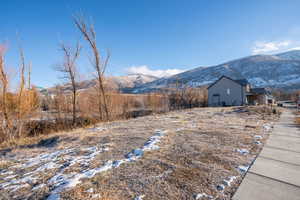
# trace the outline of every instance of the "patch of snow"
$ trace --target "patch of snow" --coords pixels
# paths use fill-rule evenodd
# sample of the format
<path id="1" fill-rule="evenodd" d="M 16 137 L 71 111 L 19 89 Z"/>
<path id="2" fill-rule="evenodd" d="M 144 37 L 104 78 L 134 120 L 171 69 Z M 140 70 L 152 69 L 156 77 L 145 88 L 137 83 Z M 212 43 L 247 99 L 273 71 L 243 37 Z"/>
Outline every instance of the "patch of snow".
<path id="1" fill-rule="evenodd" d="M 56 175 L 49 180 L 49 183 L 54 185 L 56 187 L 52 192 L 48 198 L 48 200 L 56 200 L 60 198 L 59 194 L 62 190 L 74 187 L 78 184 L 81 183 L 81 179 L 94 177 L 96 174 L 104 172 L 110 170 L 110 169 L 119 167 L 122 164 L 128 162 L 134 161 L 139 158 L 143 156 L 144 152 L 144 151 L 148 151 L 158 149 L 159 147 L 157 144 L 165 134 L 165 132 L 158 130 L 157 129 L 154 136 L 150 137 L 148 141 L 145 143 L 141 149 L 135 149 L 133 150 L 129 153 L 125 155 L 125 159 L 118 160 L 112 161 L 110 160 L 106 162 L 107 163 L 102 166 L 97 168 L 91 169 L 86 170 L 80 173 L 74 174 L 66 175 L 62 173 Z"/>
<path id="2" fill-rule="evenodd" d="M 254 138 L 257 139 L 262 139 L 263 137 L 259 135 L 255 135 Z"/>
<path id="3" fill-rule="evenodd" d="M 13 174 L 15 172 L 11 171 L 6 171 L 1 173 L 2 176 L 9 175 Z"/>
<path id="4" fill-rule="evenodd" d="M 184 130 L 184 128 L 177 128 L 176 131 L 178 132 Z"/>
<path id="5" fill-rule="evenodd" d="M 73 149 L 68 149 L 64 150 L 60 150 L 50 153 L 41 154 L 41 155 L 31 158 L 27 159 L 26 158 L 27 162 L 26 162 L 20 166 L 18 165 L 13 167 L 16 168 L 26 168 L 33 167 L 40 164 L 40 163 L 45 162 L 52 162 L 57 160 L 61 156 L 69 153 L 75 150 Z"/>
<path id="6" fill-rule="evenodd" d="M 93 194 L 91 198 L 93 199 L 100 198 L 102 196 L 99 194 Z"/>
<path id="7" fill-rule="evenodd" d="M 21 178 L 8 181 L 0 184 L 0 188 L 13 190 L 15 191 L 30 184 L 31 185 L 37 182 L 39 178 L 40 173 L 48 170 L 55 169 L 59 169 L 59 172 L 49 179 L 48 183 L 53 187 L 58 187 L 67 183 L 69 178 L 75 176 L 72 174 L 65 175 L 64 171 L 76 163 L 88 165 L 98 154 L 109 149 L 105 146 L 98 147 L 96 146 L 83 149 L 83 151 L 88 151 L 89 154 L 82 156 L 76 156 L 76 149 L 71 148 L 69 149 L 59 150 L 49 153 L 42 154 L 38 156 L 27 159 L 23 159 L 25 163 L 18 165 L 19 169 L 25 170 L 32 167 L 39 166 L 35 169 L 32 169 L 30 172 L 23 174 Z M 9 170 L 8 172 L 1 174 L 12 174 Z M 12 177 L 11 176 L 5 177 L 7 180 Z M 16 169 L 16 166 L 11 167 Z M 33 188 L 38 190 L 38 187 Z M 62 160 L 65 163 L 61 163 Z"/>
<path id="8" fill-rule="evenodd" d="M 129 153 L 125 155 L 126 158 L 130 160 L 136 160 L 138 158 L 143 156 L 144 152 L 142 149 L 135 149 L 133 150 Z M 123 161 L 125 160 L 121 160 L 121 162 Z M 119 166 L 118 164 L 117 166 Z"/>
<path id="9" fill-rule="evenodd" d="M 92 188 L 89 189 L 85 192 L 92 193 L 94 192 L 94 189 Z"/>
<path id="10" fill-rule="evenodd" d="M 242 173 L 246 173 L 248 170 L 250 166 L 244 166 L 240 165 L 239 167 L 238 165 L 238 170 Z"/>
<path id="11" fill-rule="evenodd" d="M 50 163 L 47 163 L 37 168 L 36 171 L 42 171 L 50 169 L 58 168 L 59 166 L 59 165 L 53 162 L 48 162 Z"/>
<path id="12" fill-rule="evenodd" d="M 236 149 L 236 151 L 243 155 L 249 154 L 249 150 L 245 149 Z"/>
<path id="13" fill-rule="evenodd" d="M 107 128 L 101 127 L 97 127 L 93 128 L 88 128 L 87 130 L 91 132 L 98 132 L 107 130 Z"/>
<path id="14" fill-rule="evenodd" d="M 259 145 L 263 144 L 259 141 L 255 141 L 255 144 Z"/>
<path id="15" fill-rule="evenodd" d="M 227 179 L 223 180 L 223 184 L 226 186 L 229 186 L 230 187 L 234 180 L 238 178 L 235 176 L 231 176 Z"/>
<path id="16" fill-rule="evenodd" d="M 41 184 L 40 184 L 32 188 L 32 191 L 38 190 L 46 186 L 47 185 L 43 183 Z"/>
<path id="17" fill-rule="evenodd" d="M 53 193 L 48 196 L 47 199 L 48 200 L 60 200 L 60 195 L 57 191 L 57 193 Z M 59 192 L 60 192 L 60 191 L 59 190 Z"/>
<path id="18" fill-rule="evenodd" d="M 270 124 L 264 124 L 263 127 L 264 130 L 268 132 L 269 131 L 271 131 L 272 127 L 272 125 Z"/>
<path id="19" fill-rule="evenodd" d="M 198 193 L 200 194 L 196 194 L 195 197 L 196 200 L 201 200 L 203 198 L 213 199 L 213 196 L 209 195 L 205 193 Z"/>
<path id="20" fill-rule="evenodd" d="M 216 186 L 218 187 L 216 187 L 218 191 L 223 191 L 225 188 L 226 187 L 222 184 L 218 185 Z"/>
<path id="21" fill-rule="evenodd" d="M 9 192 L 15 192 L 20 189 L 25 187 L 29 187 L 31 185 L 26 183 L 24 184 L 13 185 L 6 188 L 9 190 L 11 191 Z"/>
<path id="22" fill-rule="evenodd" d="M 159 147 L 160 146 L 156 145 L 159 141 L 160 143 L 161 136 L 162 138 L 165 134 L 166 133 L 159 130 L 157 130 L 155 135 L 151 137 L 150 138 L 144 145 L 142 149 L 144 151 L 149 151 L 159 149 Z"/>
<path id="23" fill-rule="evenodd" d="M 2 178 L 5 180 L 7 180 L 12 179 L 16 177 L 18 175 L 11 175 L 6 177 Z"/>
<path id="24" fill-rule="evenodd" d="M 145 195 L 141 195 L 139 196 L 134 198 L 134 200 L 144 200 L 142 199 L 146 196 Z"/>
<path id="25" fill-rule="evenodd" d="M 109 148 L 105 146 L 101 147 L 98 147 L 94 146 L 89 148 L 84 149 L 84 151 L 88 151 L 92 152 L 91 154 L 80 156 L 73 158 L 75 157 L 70 157 L 69 160 L 69 166 L 72 166 L 78 163 L 82 165 L 88 165 L 89 163 L 89 161 L 93 160 L 97 155 L 105 151 L 108 151 L 109 149 Z"/>

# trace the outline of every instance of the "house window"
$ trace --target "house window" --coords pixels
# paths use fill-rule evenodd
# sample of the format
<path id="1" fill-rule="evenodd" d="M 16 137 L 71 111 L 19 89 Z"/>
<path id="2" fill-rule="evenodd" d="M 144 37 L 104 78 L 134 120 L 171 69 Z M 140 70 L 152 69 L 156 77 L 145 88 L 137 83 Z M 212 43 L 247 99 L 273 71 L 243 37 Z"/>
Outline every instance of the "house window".
<path id="1" fill-rule="evenodd" d="M 228 87 L 227 92 L 227 94 L 230 95 L 230 89 Z"/>

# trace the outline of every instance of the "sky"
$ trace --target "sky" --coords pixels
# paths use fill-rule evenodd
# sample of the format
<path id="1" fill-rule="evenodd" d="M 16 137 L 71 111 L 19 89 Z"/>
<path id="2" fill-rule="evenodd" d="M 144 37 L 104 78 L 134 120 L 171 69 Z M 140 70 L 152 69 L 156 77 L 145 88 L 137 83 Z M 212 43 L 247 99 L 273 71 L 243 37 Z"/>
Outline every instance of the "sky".
<path id="1" fill-rule="evenodd" d="M 84 47 L 77 65 L 81 74 L 81 79 L 89 78 L 93 71 L 89 61 L 91 53 L 72 21 L 72 14 L 81 13 L 94 24 L 97 35 L 97 44 L 103 54 L 109 49 L 111 57 L 106 75 L 125 75 L 129 73 L 142 73 L 161 77 L 170 75 L 201 66 L 212 66 L 238 58 L 256 54 L 272 54 L 293 49 L 300 49 L 300 0 L 167 0 L 75 0 L 49 0 L 45 1 L 35 0 L 2 0 L 0 7 L 0 42 L 6 44 L 6 66 L 9 70 L 17 72 L 19 63 L 18 50 L 20 44 L 24 50 L 27 63 L 32 62 L 32 81 L 36 86 L 49 87 L 61 82 L 60 74 L 52 68 L 62 62 L 63 55 L 59 48 L 59 43 L 63 42 L 74 46 L 78 40 Z"/>

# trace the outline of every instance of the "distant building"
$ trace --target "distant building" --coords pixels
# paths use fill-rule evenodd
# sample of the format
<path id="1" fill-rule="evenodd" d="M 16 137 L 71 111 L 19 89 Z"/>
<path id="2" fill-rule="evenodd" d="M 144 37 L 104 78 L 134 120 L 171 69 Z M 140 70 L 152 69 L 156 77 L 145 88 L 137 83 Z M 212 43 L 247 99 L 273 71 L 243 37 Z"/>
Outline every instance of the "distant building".
<path id="1" fill-rule="evenodd" d="M 272 95 L 264 88 L 251 88 L 250 84 L 246 79 L 236 80 L 230 78 L 226 76 L 222 76 L 208 87 L 208 106 L 238 106 L 245 105 L 268 104 L 274 103 Z"/>
<path id="2" fill-rule="evenodd" d="M 275 102 L 275 100 L 269 91 L 265 88 L 250 88 L 250 92 L 247 93 L 247 100 L 248 104 L 252 105 L 261 104 L 274 104 Z"/>

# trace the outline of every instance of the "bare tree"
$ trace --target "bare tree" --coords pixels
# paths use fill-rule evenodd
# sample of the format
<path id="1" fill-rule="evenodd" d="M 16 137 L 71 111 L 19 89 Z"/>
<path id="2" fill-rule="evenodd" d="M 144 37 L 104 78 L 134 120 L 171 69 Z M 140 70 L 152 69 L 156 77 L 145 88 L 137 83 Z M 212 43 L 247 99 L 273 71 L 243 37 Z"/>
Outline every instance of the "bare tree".
<path id="1" fill-rule="evenodd" d="M 25 86 L 26 81 L 25 78 L 25 67 L 26 69 L 24 54 L 22 47 L 19 48 L 20 58 L 20 79 L 19 77 L 20 83 L 16 89 L 17 93 L 9 92 L 9 81 L 8 74 L 5 68 L 4 49 L 3 45 L 0 45 L 0 75 L 1 101 L 1 109 L 2 131 L 6 137 L 5 139 L 13 140 L 16 136 L 20 137 L 25 131 L 23 130 L 24 126 L 30 119 L 34 111 L 38 108 L 39 104 L 39 99 L 37 93 L 35 89 L 28 90 Z"/>
<path id="2" fill-rule="evenodd" d="M 64 60 L 62 65 L 58 67 L 57 66 L 57 71 L 59 71 L 63 73 L 64 74 L 63 78 L 65 79 L 71 84 L 72 88 L 72 121 L 73 125 L 75 124 L 76 120 L 76 107 L 77 87 L 77 79 L 78 75 L 77 74 L 78 72 L 76 68 L 76 62 L 79 57 L 81 49 L 81 47 L 79 43 L 78 42 L 74 50 L 70 47 L 62 43 L 60 47 L 64 54 Z"/>
<path id="3" fill-rule="evenodd" d="M 17 103 L 18 108 L 17 123 L 18 123 L 17 128 L 18 126 L 18 136 L 20 137 L 22 132 L 23 124 L 24 122 L 22 118 L 23 118 L 23 102 L 21 102 L 25 99 L 23 99 L 25 86 L 25 61 L 24 52 L 21 46 L 19 47 L 20 59 L 20 64 L 21 62 L 20 71 L 20 82 L 18 94 L 18 105 Z"/>
<path id="4" fill-rule="evenodd" d="M 31 87 L 31 70 L 32 64 L 30 61 L 28 68 L 28 90 L 29 90 L 33 89 Z"/>
<path id="5" fill-rule="evenodd" d="M 96 43 L 96 33 L 93 25 L 88 25 L 85 21 L 83 16 L 74 16 L 74 22 L 76 26 L 82 34 L 84 38 L 88 43 L 90 47 L 92 50 L 94 58 L 93 62 L 93 66 L 96 72 L 97 76 L 97 81 L 98 85 L 97 89 L 99 105 L 98 106 L 99 111 L 100 119 L 102 119 L 102 105 L 103 103 L 104 113 L 105 111 L 106 120 L 109 120 L 109 115 L 107 101 L 105 89 L 104 84 L 104 74 L 110 57 L 110 53 L 108 51 L 107 56 L 102 62 L 102 58 Z"/>
<path id="6" fill-rule="evenodd" d="M 10 125 L 9 124 L 8 107 L 7 101 L 8 85 L 8 76 L 5 70 L 4 65 L 4 56 L 5 50 L 4 45 L 0 45 L 0 73 L 1 89 L 1 98 L 2 96 L 1 103 L 1 110 L 2 116 L 1 116 L 3 120 L 2 126 L 2 130 L 5 135 L 11 139 L 11 135 L 9 133 L 9 129 Z"/>

